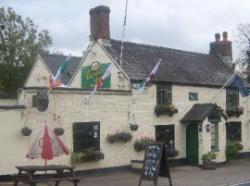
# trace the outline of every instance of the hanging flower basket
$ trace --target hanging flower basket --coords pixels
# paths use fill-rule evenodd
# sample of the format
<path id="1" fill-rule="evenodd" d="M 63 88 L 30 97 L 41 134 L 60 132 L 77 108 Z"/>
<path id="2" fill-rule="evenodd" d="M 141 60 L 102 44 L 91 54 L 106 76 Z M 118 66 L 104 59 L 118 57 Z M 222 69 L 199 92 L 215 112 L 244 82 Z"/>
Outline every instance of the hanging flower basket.
<path id="1" fill-rule="evenodd" d="M 59 136 L 64 134 L 64 129 L 60 127 L 56 128 L 54 128 L 54 133 Z"/>
<path id="2" fill-rule="evenodd" d="M 118 132 L 115 134 L 111 134 L 107 135 L 107 142 L 111 143 L 111 144 L 119 142 L 121 143 L 125 143 L 131 140 L 132 136 L 130 133 L 124 132 Z"/>
<path id="3" fill-rule="evenodd" d="M 28 127 L 23 127 L 21 130 L 22 135 L 25 136 L 30 136 L 31 132 L 32 134 L 32 129 L 31 129 Z"/>
<path id="4" fill-rule="evenodd" d="M 155 108 L 155 114 L 159 117 L 161 115 L 167 115 L 171 116 L 176 113 L 178 113 L 178 109 L 176 109 L 174 105 L 170 104 L 166 104 L 162 105 L 156 105 Z"/>
<path id="5" fill-rule="evenodd" d="M 131 124 L 130 122 L 130 128 L 132 131 L 136 131 L 138 128 L 138 124 Z"/>

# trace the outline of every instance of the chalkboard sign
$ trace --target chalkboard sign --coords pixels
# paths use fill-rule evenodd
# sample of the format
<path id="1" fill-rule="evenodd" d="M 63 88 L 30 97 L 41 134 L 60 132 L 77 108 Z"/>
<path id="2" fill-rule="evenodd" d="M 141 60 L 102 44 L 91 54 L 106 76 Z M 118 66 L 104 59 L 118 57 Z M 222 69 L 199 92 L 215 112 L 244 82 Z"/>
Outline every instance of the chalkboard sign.
<path id="1" fill-rule="evenodd" d="M 138 186 L 140 186 L 143 179 L 144 180 L 153 181 L 155 186 L 157 185 L 159 173 L 160 173 L 161 176 L 168 177 L 169 179 L 170 186 L 172 185 L 170 174 L 167 162 L 167 156 L 166 156 L 164 151 L 165 151 L 163 147 L 163 143 L 157 143 L 149 145 L 148 145 L 145 151 L 145 153 L 143 167 L 141 175 Z"/>

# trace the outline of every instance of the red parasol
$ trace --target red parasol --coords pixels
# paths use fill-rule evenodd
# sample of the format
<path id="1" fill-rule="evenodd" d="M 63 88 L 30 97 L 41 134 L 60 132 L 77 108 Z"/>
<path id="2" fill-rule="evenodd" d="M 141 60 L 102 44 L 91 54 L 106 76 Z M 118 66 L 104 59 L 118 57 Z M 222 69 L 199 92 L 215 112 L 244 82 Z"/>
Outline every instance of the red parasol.
<path id="1" fill-rule="evenodd" d="M 33 159 L 36 158 L 41 158 L 45 160 L 45 165 L 47 164 L 47 160 L 49 160 L 53 159 L 53 157 L 65 154 L 68 155 L 70 152 L 66 146 L 58 136 L 53 132 L 49 131 L 49 130 L 46 124 L 45 126 L 40 133 L 35 139 L 27 154 L 27 158 Z"/>

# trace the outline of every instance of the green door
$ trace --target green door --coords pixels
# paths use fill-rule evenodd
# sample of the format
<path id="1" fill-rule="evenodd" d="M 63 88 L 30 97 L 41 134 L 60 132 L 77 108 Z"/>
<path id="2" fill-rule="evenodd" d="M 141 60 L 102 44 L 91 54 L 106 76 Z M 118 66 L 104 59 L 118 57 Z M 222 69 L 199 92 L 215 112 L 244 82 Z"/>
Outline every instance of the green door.
<path id="1" fill-rule="evenodd" d="M 198 165 L 198 124 L 196 123 L 192 123 L 188 125 L 186 129 L 186 152 L 187 162 L 191 165 Z"/>

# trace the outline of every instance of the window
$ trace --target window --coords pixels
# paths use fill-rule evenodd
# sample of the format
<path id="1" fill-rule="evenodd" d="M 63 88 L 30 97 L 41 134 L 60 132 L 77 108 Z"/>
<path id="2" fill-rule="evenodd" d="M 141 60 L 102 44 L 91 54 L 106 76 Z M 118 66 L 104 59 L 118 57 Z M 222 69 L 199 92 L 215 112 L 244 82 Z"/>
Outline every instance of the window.
<path id="1" fill-rule="evenodd" d="M 36 103 L 37 96 L 35 95 L 33 95 L 32 98 L 32 107 L 36 107 L 37 104 Z"/>
<path id="2" fill-rule="evenodd" d="M 198 101 L 198 93 L 196 92 L 189 92 L 189 100 L 192 101 Z"/>
<path id="3" fill-rule="evenodd" d="M 172 86 L 170 85 L 157 85 L 157 103 L 158 105 L 167 104 L 171 104 L 172 102 Z"/>
<path id="4" fill-rule="evenodd" d="M 211 131 L 211 151 L 218 151 L 219 149 L 219 138 L 218 140 L 219 136 L 219 130 L 218 123 L 211 123 L 210 127 Z"/>
<path id="5" fill-rule="evenodd" d="M 226 109 L 228 110 L 232 110 L 238 107 L 239 105 L 239 90 L 236 88 L 227 88 L 226 91 Z"/>
<path id="6" fill-rule="evenodd" d="M 160 125 L 156 126 L 156 141 L 160 141 L 165 143 L 163 144 L 167 144 L 170 147 L 175 147 L 175 140 L 174 129 L 174 125 Z"/>
<path id="7" fill-rule="evenodd" d="M 98 122 L 80 122 L 78 123 L 74 123 L 73 126 L 73 148 L 74 152 L 80 152 L 84 149 L 87 149 L 92 148 L 96 150 L 100 150 L 100 123 Z"/>
<path id="8" fill-rule="evenodd" d="M 241 141 L 241 122 L 227 122 L 226 125 L 227 140 L 228 139 L 236 141 Z"/>

